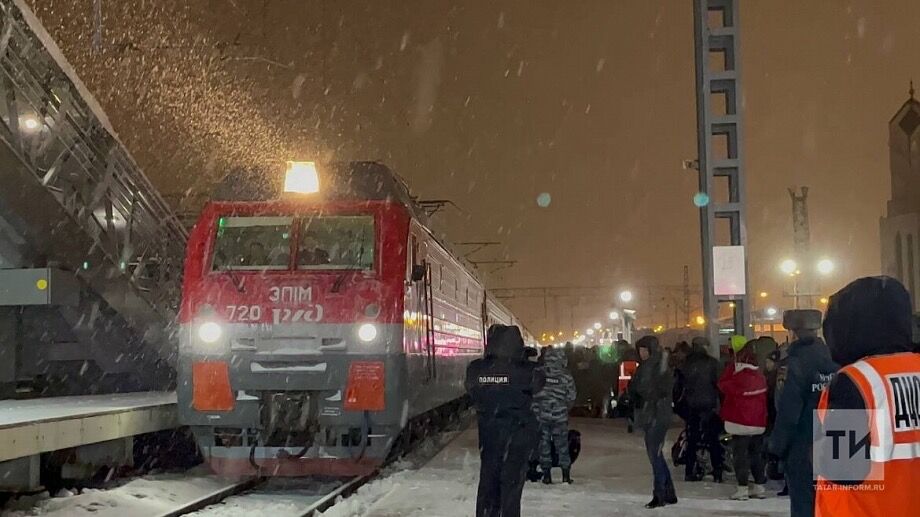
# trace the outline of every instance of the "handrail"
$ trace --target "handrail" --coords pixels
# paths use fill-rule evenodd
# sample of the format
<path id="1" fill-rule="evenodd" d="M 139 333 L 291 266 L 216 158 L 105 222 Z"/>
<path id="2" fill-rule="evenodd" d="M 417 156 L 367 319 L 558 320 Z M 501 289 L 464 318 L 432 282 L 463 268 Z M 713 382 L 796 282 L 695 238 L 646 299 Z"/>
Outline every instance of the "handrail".
<path id="1" fill-rule="evenodd" d="M 0 0 L 0 138 L 14 151 L 36 182 L 48 190 L 77 225 L 93 239 L 95 249 L 100 250 L 112 269 L 129 281 L 140 297 L 168 322 L 174 321 L 180 295 L 181 273 L 187 231 L 111 129 L 103 113 L 76 77 L 56 47 L 26 7 L 15 0 Z M 67 267 L 76 271 L 91 266 L 74 257 Z"/>

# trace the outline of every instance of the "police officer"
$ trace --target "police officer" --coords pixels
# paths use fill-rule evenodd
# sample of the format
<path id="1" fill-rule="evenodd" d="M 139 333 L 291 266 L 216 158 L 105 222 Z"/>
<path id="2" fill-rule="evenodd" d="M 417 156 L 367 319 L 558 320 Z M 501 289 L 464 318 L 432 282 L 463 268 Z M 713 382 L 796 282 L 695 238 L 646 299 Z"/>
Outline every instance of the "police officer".
<path id="1" fill-rule="evenodd" d="M 822 391 L 831 380 L 838 367 L 831 357 L 829 349 L 817 335 L 821 322 L 821 312 L 816 310 L 794 310 L 784 312 L 784 327 L 793 332 L 796 338 L 789 346 L 783 386 L 779 394 L 775 420 L 769 441 L 769 450 L 784 462 L 784 472 L 790 499 L 791 517 L 808 517 L 813 515 L 815 493 L 812 462 L 813 416 Z"/>
<path id="2" fill-rule="evenodd" d="M 543 376 L 536 368 L 536 364 L 525 360 L 524 343 L 519 328 L 515 326 L 493 325 L 488 329 L 484 358 L 471 362 L 466 373 L 466 388 L 477 411 L 481 465 L 476 510 L 476 517 L 520 517 L 520 503 L 528 460 L 536 444 L 538 425 L 531 408 L 533 394 L 543 388 Z"/>
<path id="3" fill-rule="evenodd" d="M 551 470 L 553 466 L 552 449 L 555 448 L 564 483 L 573 483 L 570 474 L 571 460 L 569 452 L 568 426 L 569 412 L 577 396 L 574 379 L 567 369 L 566 356 L 562 350 L 552 348 L 546 351 L 542 368 L 546 385 L 534 396 L 534 407 L 540 426 L 540 461 L 543 483 L 552 484 Z"/>
<path id="4" fill-rule="evenodd" d="M 920 485 L 920 388 L 920 354 L 913 352 L 911 319 L 912 307 L 909 293 L 897 280 L 887 277 L 859 278 L 831 297 L 824 323 L 824 335 L 834 360 L 843 366 L 820 398 L 817 415 L 826 426 L 837 410 L 876 411 L 874 418 L 859 418 L 864 422 L 870 422 L 869 461 L 863 462 L 864 471 L 854 476 L 859 466 L 848 465 L 846 480 L 838 482 L 825 476 L 820 464 L 816 469 L 819 476 L 815 513 L 821 517 L 876 515 L 890 517 L 917 515 L 917 489 Z"/>

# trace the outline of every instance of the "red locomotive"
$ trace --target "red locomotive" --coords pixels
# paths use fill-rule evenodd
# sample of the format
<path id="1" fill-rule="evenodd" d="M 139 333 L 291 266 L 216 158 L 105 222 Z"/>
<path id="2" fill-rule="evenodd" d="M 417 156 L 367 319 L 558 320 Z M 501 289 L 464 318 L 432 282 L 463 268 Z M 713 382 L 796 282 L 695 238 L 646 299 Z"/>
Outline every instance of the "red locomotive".
<path id="1" fill-rule="evenodd" d="M 179 409 L 182 422 L 193 429 L 204 457 L 216 472 L 227 474 L 297 475 L 314 474 L 350 475 L 367 472 L 379 466 L 398 442 L 431 417 L 456 411 L 464 396 L 463 379 L 467 363 L 482 354 L 485 327 L 491 323 L 519 324 L 510 312 L 490 296 L 469 269 L 433 236 L 406 186 L 385 166 L 369 161 L 332 166 L 329 175 L 318 176 L 308 164 L 297 165 L 308 179 L 288 177 L 289 183 L 300 181 L 316 193 L 266 199 L 215 201 L 205 207 L 189 238 L 181 310 Z"/>

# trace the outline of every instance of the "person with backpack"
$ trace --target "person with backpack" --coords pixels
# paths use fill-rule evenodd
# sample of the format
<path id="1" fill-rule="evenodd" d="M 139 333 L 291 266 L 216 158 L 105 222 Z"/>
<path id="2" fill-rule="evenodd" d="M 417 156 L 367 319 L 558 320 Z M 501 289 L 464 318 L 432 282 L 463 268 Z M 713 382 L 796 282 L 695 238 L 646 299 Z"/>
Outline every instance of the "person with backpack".
<path id="1" fill-rule="evenodd" d="M 683 367 L 683 391 L 681 396 L 687 412 L 687 445 L 685 471 L 685 481 L 699 481 L 703 478 L 696 472 L 697 449 L 701 444 L 708 451 L 713 470 L 714 482 L 722 482 L 723 445 L 719 441 L 722 425 L 718 415 L 719 399 L 719 390 L 718 385 L 720 364 L 718 360 L 708 353 L 708 339 L 696 336 L 692 341 L 692 346 Z"/>
<path id="2" fill-rule="evenodd" d="M 744 338 L 736 335 L 732 342 L 734 353 L 734 362 L 727 365 L 718 383 L 718 388 L 724 394 L 721 416 L 725 424 L 725 430 L 732 435 L 732 448 L 734 469 L 739 489 L 730 497 L 735 500 L 746 500 L 750 497 L 759 499 L 766 498 L 765 488 L 766 478 L 765 470 L 764 437 L 767 421 L 767 385 L 765 376 L 759 370 L 752 340 L 745 344 L 735 345 Z M 754 487 L 749 487 L 749 475 L 754 478 Z"/>
<path id="3" fill-rule="evenodd" d="M 546 351 L 542 368 L 545 383 L 544 388 L 534 396 L 534 410 L 540 425 L 540 462 L 543 484 L 552 484 L 551 470 L 553 466 L 552 450 L 555 448 L 564 483 L 572 483 L 571 472 L 571 460 L 569 452 L 569 430 L 568 426 L 569 414 L 577 395 L 574 379 L 567 369 L 566 354 L 561 350 L 551 348 Z"/>

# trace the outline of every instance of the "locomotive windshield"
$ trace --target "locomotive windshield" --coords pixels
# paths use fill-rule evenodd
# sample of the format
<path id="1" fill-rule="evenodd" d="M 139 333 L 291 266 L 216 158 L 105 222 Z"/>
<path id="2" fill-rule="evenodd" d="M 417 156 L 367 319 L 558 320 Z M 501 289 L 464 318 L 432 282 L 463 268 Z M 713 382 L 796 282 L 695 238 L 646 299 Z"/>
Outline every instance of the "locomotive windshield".
<path id="1" fill-rule="evenodd" d="M 212 271 L 242 271 L 287 270 L 291 267 L 291 251 L 297 249 L 296 265 L 298 270 L 373 270 L 375 254 L 375 232 L 374 217 L 370 215 L 314 215 L 296 219 L 292 217 L 239 216 L 219 218 Z M 291 244 L 297 233 L 299 237 L 298 242 Z M 299 232 L 293 231 L 299 225 Z"/>
<path id="2" fill-rule="evenodd" d="M 219 221 L 212 270 L 283 270 L 289 268 L 293 217 L 222 217 Z"/>
<path id="3" fill-rule="evenodd" d="M 352 269 L 365 270 L 374 268 L 374 217 L 367 215 L 346 216 L 334 215 L 322 215 L 305 219 L 301 222 L 300 239 L 298 255 L 298 270 L 342 270 Z"/>

